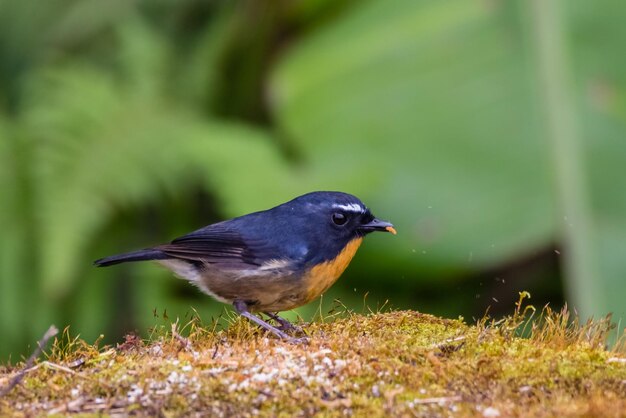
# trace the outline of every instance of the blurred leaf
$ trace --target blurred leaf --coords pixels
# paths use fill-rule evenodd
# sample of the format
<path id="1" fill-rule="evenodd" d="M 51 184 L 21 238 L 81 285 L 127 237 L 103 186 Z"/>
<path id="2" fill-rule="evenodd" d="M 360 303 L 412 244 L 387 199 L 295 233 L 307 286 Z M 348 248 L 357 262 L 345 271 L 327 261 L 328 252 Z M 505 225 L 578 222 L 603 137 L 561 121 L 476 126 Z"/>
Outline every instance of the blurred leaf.
<path id="1" fill-rule="evenodd" d="M 20 95 L 19 90 L 23 78 L 32 69 L 78 45 L 104 29 L 116 20 L 128 13 L 131 8 L 131 3 L 119 0 L 103 2 L 91 0 L 51 0 L 43 2 L 25 0 L 27 1 L 0 1 L 0 98 L 6 100 L 10 106 L 15 106 Z"/>
<path id="2" fill-rule="evenodd" d="M 165 93 L 168 80 L 168 65 L 171 55 L 172 47 L 164 37 L 139 17 L 127 20 L 117 28 L 117 43 L 118 51 L 116 55 L 124 83 L 126 83 L 129 92 L 134 95 L 147 95 L 146 100 L 152 97 L 157 98 Z"/>
<path id="3" fill-rule="evenodd" d="M 331 184 L 359 193 L 379 213 L 397 223 L 400 232 L 396 245 L 369 246 L 372 268 L 382 271 L 400 266 L 411 276 L 482 269 L 549 245 L 559 237 L 555 226 L 564 218 L 554 207 L 554 176 L 547 133 L 539 122 L 542 100 L 534 65 L 526 40 L 535 28 L 520 16 L 520 8 L 513 2 L 470 3 L 466 2 L 407 1 L 395 8 L 383 2 L 370 1 L 302 40 L 286 53 L 273 75 L 272 93 L 275 115 L 290 139 L 305 151 L 315 184 Z M 624 317 L 623 304 L 617 300 L 624 291 L 624 254 L 626 195 L 619 180 L 626 160 L 626 144 L 623 140 L 626 104 L 624 78 L 626 61 L 621 53 L 626 31 L 622 22 L 626 9 L 611 2 L 591 3 L 581 1 L 573 4 L 573 48 L 585 99 L 581 112 L 588 150 L 595 230 L 590 252 L 579 256 L 593 259 L 600 267 L 600 277 L 585 278 L 604 294 L 604 302 L 597 301 L 592 311 L 600 315 L 612 310 Z"/>
<path id="4" fill-rule="evenodd" d="M 91 39 L 101 32 L 109 28 L 117 22 L 121 21 L 132 13 L 135 8 L 135 2 L 130 2 L 123 0 L 111 0 L 104 2 L 96 0 L 73 0 L 64 2 L 69 3 L 64 7 L 56 7 L 55 10 L 59 15 L 57 19 L 51 19 L 47 16 L 47 21 L 54 23 L 51 33 L 45 38 L 46 43 L 69 49 Z"/>
<path id="5" fill-rule="evenodd" d="M 398 224 L 399 235 L 394 245 L 379 240 L 370 253 L 377 255 L 375 263 L 389 261 L 383 268 L 402 263 L 407 271 L 455 272 L 492 266 L 542 246 L 555 236 L 548 160 L 532 108 L 535 97 L 531 85 L 521 36 L 505 5 L 454 1 L 406 1 L 394 8 L 383 2 L 370 1 L 305 39 L 287 53 L 273 76 L 272 95 L 276 117 L 293 141 L 306 152 L 316 183 L 353 191 L 366 200 L 376 212 Z"/>
<path id="6" fill-rule="evenodd" d="M 94 237 L 94 233 L 106 222 L 118 207 L 144 204 L 165 193 L 174 195 L 190 191 L 185 185 L 198 183 L 195 178 L 210 186 L 222 201 L 226 210 L 235 212 L 250 204 L 259 205 L 268 200 L 261 184 L 278 184 L 280 178 L 288 178 L 284 164 L 268 137 L 260 131 L 230 123 L 203 120 L 198 114 L 164 100 L 161 85 L 167 76 L 162 65 L 168 52 L 156 34 L 138 21 L 130 21 L 120 31 L 119 66 L 122 72 L 118 79 L 85 65 L 40 72 L 31 81 L 24 107 L 23 126 L 34 147 L 35 193 L 40 226 L 43 288 L 46 294 L 61 295 L 68 291 L 76 274 L 81 251 Z M 255 167 L 253 174 L 240 167 Z"/>
<path id="7" fill-rule="evenodd" d="M 231 7 L 223 7 L 205 28 L 199 36 L 195 39 L 182 51 L 177 51 L 174 80 L 176 89 L 175 96 L 189 101 L 201 109 L 207 108 L 216 98 L 215 96 L 219 90 L 218 82 L 222 64 L 222 60 L 232 36 L 233 30 L 232 26 L 233 13 Z M 185 65 L 178 65 L 181 61 L 185 61 Z"/>
<path id="8" fill-rule="evenodd" d="M 626 308 L 622 298 L 626 291 L 626 257 L 626 194 L 622 179 L 626 162 L 626 142 L 623 137 L 626 130 L 626 58 L 622 52 L 626 39 L 626 27 L 623 23 L 626 12 L 626 4 L 605 0 L 591 3 L 579 0 L 565 4 L 564 11 L 571 20 L 570 30 L 574 73 L 579 86 L 578 107 L 585 136 L 592 209 L 594 226 L 593 243 L 594 256 L 598 269 L 598 277 L 590 278 L 603 294 L 606 302 L 602 309 L 596 309 L 597 314 L 612 310 L 615 321 L 622 321 L 622 329 L 626 316 Z"/>
<path id="9" fill-rule="evenodd" d="M 145 97 L 118 90 L 114 81 L 99 72 L 82 68 L 73 68 L 46 74 L 38 81 L 37 94 L 31 96 L 25 117 L 30 136 L 36 141 L 35 158 L 37 207 L 40 215 L 44 288 L 46 292 L 60 294 L 66 292 L 74 276 L 82 248 L 92 239 L 95 231 L 103 225 L 117 206 L 139 205 L 156 198 L 163 193 L 176 194 L 187 191 L 184 187 L 194 178 L 204 178 L 224 201 L 226 210 L 236 210 L 252 201 L 257 205 L 266 200 L 258 183 L 275 184 L 277 178 L 288 177 L 281 171 L 281 162 L 267 137 L 260 132 L 232 124 L 204 121 L 184 110 Z M 257 168 L 253 176 L 239 169 L 242 165 Z"/>
<path id="10" fill-rule="evenodd" d="M 20 227 L 20 221 L 12 218 L 19 209 L 18 181 L 15 163 L 17 159 L 17 153 L 14 148 L 14 139 L 9 121 L 0 115 L 0 194 L 2 201 L 0 208 L 0 230 L 2 234 L 0 241 L 0 317 L 6 325 L 2 330 L 7 340 L 14 341 L 19 337 L 22 320 L 8 320 L 20 313 L 20 283 L 19 278 L 23 277 L 25 272 L 22 266 L 24 249 L 21 244 L 24 240 L 22 235 L 23 231 Z M 0 349 L 0 355 L 9 354 Z"/>

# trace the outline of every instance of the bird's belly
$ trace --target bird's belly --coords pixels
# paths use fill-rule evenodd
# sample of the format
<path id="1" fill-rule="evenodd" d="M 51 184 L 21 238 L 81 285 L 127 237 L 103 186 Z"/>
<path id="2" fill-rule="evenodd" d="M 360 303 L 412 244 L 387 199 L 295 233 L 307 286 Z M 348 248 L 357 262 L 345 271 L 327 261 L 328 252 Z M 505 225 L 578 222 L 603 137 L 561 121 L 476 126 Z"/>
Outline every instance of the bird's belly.
<path id="1" fill-rule="evenodd" d="M 164 260 L 159 262 L 171 269 L 179 276 L 190 281 L 207 294 L 224 303 L 231 303 L 236 300 L 242 300 L 248 303 L 250 311 L 257 311 L 278 312 L 293 309 L 308 303 L 317 298 L 335 283 L 347 267 L 362 242 L 362 238 L 357 238 L 348 243 L 339 255 L 334 259 L 318 264 L 303 274 L 288 270 L 284 268 L 239 270 L 220 265 L 210 264 L 201 269 L 181 260 Z"/>
<path id="2" fill-rule="evenodd" d="M 306 303 L 306 288 L 298 276 L 292 272 L 283 270 L 255 271 L 221 270 L 209 268 L 202 272 L 202 279 L 197 284 L 200 289 L 224 302 L 231 303 L 236 300 L 242 300 L 248 303 L 249 311 L 260 311 L 277 312 L 292 309 Z"/>
<path id="3" fill-rule="evenodd" d="M 196 286 L 205 293 L 211 296 L 217 300 L 224 303 L 230 303 L 233 301 L 224 298 L 210 289 L 205 282 L 204 272 L 194 265 L 184 260 L 174 259 L 158 260 L 157 263 L 167 268 L 180 278 L 188 281 Z"/>

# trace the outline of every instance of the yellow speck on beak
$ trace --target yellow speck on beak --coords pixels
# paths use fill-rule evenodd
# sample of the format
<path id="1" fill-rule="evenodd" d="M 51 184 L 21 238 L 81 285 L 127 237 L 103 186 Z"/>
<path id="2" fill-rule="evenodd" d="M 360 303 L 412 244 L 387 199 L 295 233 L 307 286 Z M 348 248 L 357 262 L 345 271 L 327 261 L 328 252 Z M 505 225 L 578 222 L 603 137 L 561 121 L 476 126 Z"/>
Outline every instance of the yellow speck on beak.
<path id="1" fill-rule="evenodd" d="M 387 226 L 385 229 L 389 232 L 393 234 L 394 235 L 398 234 L 397 233 L 397 232 L 394 227 L 390 226 Z"/>

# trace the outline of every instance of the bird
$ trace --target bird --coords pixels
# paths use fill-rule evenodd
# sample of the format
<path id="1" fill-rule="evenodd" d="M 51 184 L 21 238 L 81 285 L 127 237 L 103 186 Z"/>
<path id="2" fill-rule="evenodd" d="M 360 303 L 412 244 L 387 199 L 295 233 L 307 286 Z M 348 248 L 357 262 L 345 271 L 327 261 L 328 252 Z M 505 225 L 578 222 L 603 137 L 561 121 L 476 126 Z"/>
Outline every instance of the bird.
<path id="1" fill-rule="evenodd" d="M 177 276 L 188 281 L 216 300 L 231 305 L 237 313 L 284 340 L 295 342 L 306 340 L 292 337 L 286 333 L 297 328 L 277 313 L 305 305 L 316 299 L 331 287 L 346 269 L 366 235 L 377 230 L 396 234 L 393 224 L 376 218 L 360 199 L 348 193 L 329 191 L 315 191 L 300 196 L 270 209 L 252 213 L 209 225 L 175 239 L 167 244 L 106 257 L 94 261 L 95 266 L 102 267 L 128 262 L 154 261 L 169 269 Z M 256 315 L 262 312 L 280 326 L 276 327 Z"/>

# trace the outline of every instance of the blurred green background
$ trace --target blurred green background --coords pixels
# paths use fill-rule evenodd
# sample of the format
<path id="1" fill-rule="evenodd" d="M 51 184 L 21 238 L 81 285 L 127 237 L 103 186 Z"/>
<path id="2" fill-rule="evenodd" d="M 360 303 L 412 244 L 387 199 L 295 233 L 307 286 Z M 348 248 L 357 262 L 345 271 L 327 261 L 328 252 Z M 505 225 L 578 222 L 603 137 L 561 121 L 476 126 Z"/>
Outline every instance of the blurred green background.
<path id="1" fill-rule="evenodd" d="M 106 269 L 92 268 L 92 259 L 161 243 L 211 222 L 270 207 L 312 190 L 341 190 L 360 196 L 378 217 L 394 222 L 399 234 L 370 236 L 343 277 L 324 298 L 324 310 L 337 298 L 351 308 L 389 306 L 465 318 L 510 312 L 519 290 L 530 290 L 535 306 L 571 304 L 584 316 L 612 313 L 626 319 L 626 28 L 626 3 L 604 0 L 553 0 L 258 1 L 3 0 L 0 7 L 0 359 L 19 360 L 52 322 L 91 341 L 102 333 L 112 343 L 127 331 L 145 332 L 166 317 L 185 319 L 194 307 L 207 323 L 225 308 L 157 266 L 145 262 Z M 321 306 L 313 303 L 298 312 L 307 319 Z"/>

